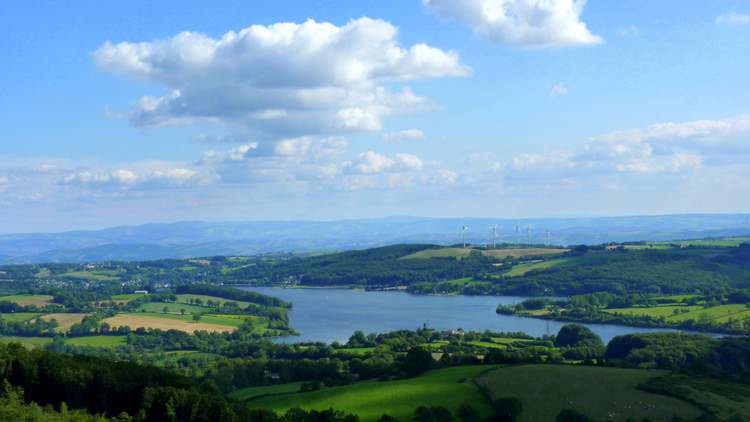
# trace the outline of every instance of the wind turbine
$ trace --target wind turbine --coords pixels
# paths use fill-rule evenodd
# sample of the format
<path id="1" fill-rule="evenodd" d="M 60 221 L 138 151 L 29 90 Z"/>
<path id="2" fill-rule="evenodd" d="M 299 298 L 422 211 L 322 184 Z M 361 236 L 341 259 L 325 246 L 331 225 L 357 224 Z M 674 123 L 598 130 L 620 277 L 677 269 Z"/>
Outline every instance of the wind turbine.
<path id="1" fill-rule="evenodd" d="M 526 227 L 527 241 L 527 246 L 530 246 L 531 244 L 531 230 L 530 226 L 528 226 Z"/>
<path id="2" fill-rule="evenodd" d="M 465 232 L 468 231 L 469 227 L 465 225 L 462 225 L 461 230 L 461 238 L 463 245 L 464 250 L 466 247 Z"/>
<path id="3" fill-rule="evenodd" d="M 492 246 L 494 250 L 496 247 L 496 240 L 497 224 L 495 224 L 489 227 L 492 233 Z"/>

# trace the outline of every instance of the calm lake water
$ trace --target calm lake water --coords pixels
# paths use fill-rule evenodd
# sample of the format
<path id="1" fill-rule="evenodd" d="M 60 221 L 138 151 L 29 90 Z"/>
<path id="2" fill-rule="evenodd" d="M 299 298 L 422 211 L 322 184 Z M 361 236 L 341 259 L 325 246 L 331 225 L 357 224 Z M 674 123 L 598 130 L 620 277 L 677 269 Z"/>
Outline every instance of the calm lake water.
<path id="1" fill-rule="evenodd" d="M 326 342 L 346 342 L 354 331 L 360 330 L 366 333 L 378 333 L 404 329 L 416 329 L 425 324 L 430 328 L 443 330 L 458 329 L 482 331 L 486 329 L 494 331 L 523 332 L 533 336 L 541 336 L 547 333 L 555 334 L 566 323 L 496 314 L 497 304 L 513 304 L 522 301 L 524 297 L 492 296 L 438 296 L 414 295 L 403 292 L 369 292 L 345 289 L 309 289 L 297 288 L 291 289 L 268 287 L 243 287 L 250 290 L 277 297 L 292 303 L 293 307 L 289 314 L 290 324 L 301 335 L 284 338 L 285 342 L 319 341 Z M 588 326 L 606 342 L 615 336 L 637 332 L 671 331 L 666 329 L 653 329 L 615 325 L 583 324 Z"/>

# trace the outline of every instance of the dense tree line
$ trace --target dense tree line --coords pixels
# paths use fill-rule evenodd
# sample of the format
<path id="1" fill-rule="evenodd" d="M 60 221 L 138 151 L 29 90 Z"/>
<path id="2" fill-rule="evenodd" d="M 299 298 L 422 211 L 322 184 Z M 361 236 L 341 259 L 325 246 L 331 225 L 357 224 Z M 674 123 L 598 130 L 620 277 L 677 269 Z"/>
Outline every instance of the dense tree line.
<path id="1" fill-rule="evenodd" d="M 278 298 L 251 291 L 240 290 L 235 288 L 210 284 L 187 284 L 176 287 L 176 294 L 198 294 L 218 297 L 230 300 L 248 302 L 265 306 L 290 308 L 291 304 Z"/>
<path id="2" fill-rule="evenodd" d="M 426 249 L 436 247 L 431 245 L 395 245 L 385 247 L 308 257 L 295 258 L 275 263 L 267 263 L 241 268 L 233 272 L 231 276 L 239 281 L 246 280 L 255 280 L 271 283 L 281 283 L 290 281 L 305 285 L 316 286 L 339 285 L 359 285 L 378 287 L 413 284 L 423 282 L 432 282 L 470 276 L 493 270 L 492 260 L 476 252 L 462 259 L 446 258 L 418 259 L 401 259 L 411 254 Z"/>

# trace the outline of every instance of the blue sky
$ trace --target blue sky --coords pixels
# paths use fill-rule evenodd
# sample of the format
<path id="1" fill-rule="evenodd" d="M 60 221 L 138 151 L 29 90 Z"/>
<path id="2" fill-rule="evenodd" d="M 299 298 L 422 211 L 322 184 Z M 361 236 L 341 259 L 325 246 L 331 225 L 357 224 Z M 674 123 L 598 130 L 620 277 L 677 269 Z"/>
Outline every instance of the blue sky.
<path id="1" fill-rule="evenodd" d="M 750 4 L 743 1 L 406 0 L 369 2 L 333 1 L 256 1 L 213 2 L 7 2 L 0 19 L 4 32 L 0 108 L 4 125 L 0 138 L 0 232 L 51 231 L 160 221 L 371 217 L 392 215 L 523 217 L 750 211 L 747 180 L 750 154 Z"/>

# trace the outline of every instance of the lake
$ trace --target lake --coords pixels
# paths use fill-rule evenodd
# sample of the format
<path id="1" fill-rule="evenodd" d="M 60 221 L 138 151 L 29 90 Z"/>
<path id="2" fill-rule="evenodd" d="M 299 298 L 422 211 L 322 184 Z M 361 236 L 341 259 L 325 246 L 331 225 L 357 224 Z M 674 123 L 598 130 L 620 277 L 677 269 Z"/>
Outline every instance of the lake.
<path id="1" fill-rule="evenodd" d="M 430 328 L 442 330 L 459 329 L 481 331 L 486 330 L 512 332 L 523 332 L 536 337 L 549 333 L 554 335 L 565 322 L 560 322 L 496 314 L 497 304 L 514 304 L 526 299 L 522 297 L 494 296 L 451 296 L 413 295 L 405 292 L 389 291 L 367 291 L 344 289 L 289 288 L 263 287 L 241 287 L 246 290 L 250 290 L 277 297 L 292 303 L 293 307 L 289 314 L 290 324 L 301 335 L 286 337 L 280 341 L 289 342 L 318 341 L 325 342 L 346 342 L 355 330 L 360 330 L 366 333 L 379 333 L 403 329 L 417 329 L 425 324 Z M 675 331 L 667 329 L 653 329 L 617 325 L 583 324 L 589 327 L 606 342 L 615 336 L 637 332 Z"/>

